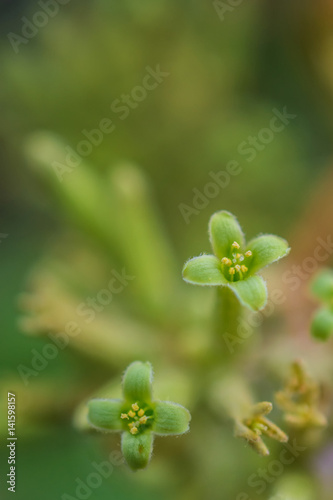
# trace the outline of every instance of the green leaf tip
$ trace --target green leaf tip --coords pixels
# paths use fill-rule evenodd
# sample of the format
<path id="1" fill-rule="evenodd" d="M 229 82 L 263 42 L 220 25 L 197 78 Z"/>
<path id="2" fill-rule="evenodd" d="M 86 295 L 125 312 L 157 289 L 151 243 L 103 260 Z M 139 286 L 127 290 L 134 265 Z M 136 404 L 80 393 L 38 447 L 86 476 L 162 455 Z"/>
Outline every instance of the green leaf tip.
<path id="1" fill-rule="evenodd" d="M 185 263 L 183 270 L 183 278 L 187 283 L 204 286 L 229 286 L 242 304 L 254 311 L 259 311 L 265 307 L 267 300 L 267 291 L 265 283 L 256 273 L 270 264 L 288 255 L 290 249 L 286 240 L 274 235 L 262 235 L 252 240 L 246 245 L 243 232 L 235 216 L 228 211 L 219 211 L 212 215 L 209 222 L 209 236 L 214 255 L 202 255 L 191 259 Z"/>
<path id="2" fill-rule="evenodd" d="M 156 400 L 152 399 L 152 385 L 153 373 L 152 366 L 149 362 L 135 361 L 129 365 L 124 374 L 122 386 L 123 400 L 107 399 L 92 399 L 88 404 L 88 420 L 91 426 L 101 431 L 110 432 L 115 431 L 122 432 L 121 446 L 123 454 L 130 468 L 136 470 L 146 467 L 150 460 L 152 454 L 154 435 L 179 435 L 188 432 L 191 415 L 187 409 L 176 403 Z"/>

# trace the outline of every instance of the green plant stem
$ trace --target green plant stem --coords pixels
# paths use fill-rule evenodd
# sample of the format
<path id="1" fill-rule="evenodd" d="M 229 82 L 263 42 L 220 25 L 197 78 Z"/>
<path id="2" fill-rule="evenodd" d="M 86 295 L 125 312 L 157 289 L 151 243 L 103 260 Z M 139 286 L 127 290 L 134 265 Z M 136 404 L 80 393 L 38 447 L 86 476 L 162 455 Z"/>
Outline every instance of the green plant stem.
<path id="1" fill-rule="evenodd" d="M 242 308 L 237 298 L 233 292 L 228 286 L 217 288 L 217 301 L 215 315 L 215 325 L 214 325 L 216 337 L 223 346 L 226 354 L 230 354 L 228 347 L 237 337 L 237 329 L 241 319 L 242 313 Z"/>

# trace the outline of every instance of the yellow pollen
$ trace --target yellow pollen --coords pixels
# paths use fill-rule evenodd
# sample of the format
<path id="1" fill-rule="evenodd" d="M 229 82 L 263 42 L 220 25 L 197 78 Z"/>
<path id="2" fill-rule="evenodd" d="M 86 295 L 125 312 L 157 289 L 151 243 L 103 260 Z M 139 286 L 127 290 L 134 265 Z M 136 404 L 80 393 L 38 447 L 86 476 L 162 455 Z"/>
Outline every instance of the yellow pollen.
<path id="1" fill-rule="evenodd" d="M 238 258 L 239 260 L 242 256 L 242 254 L 238 253 L 236 255 L 237 260 Z"/>
<path id="2" fill-rule="evenodd" d="M 133 427 L 130 429 L 130 433 L 134 435 L 138 433 L 138 431 L 137 427 Z"/>
<path id="3" fill-rule="evenodd" d="M 147 421 L 147 416 L 142 416 L 139 420 L 139 421 L 141 424 L 145 424 Z"/>
<path id="4" fill-rule="evenodd" d="M 142 409 L 141 408 L 138 412 L 138 416 L 141 417 L 144 415 L 144 410 Z"/>
<path id="5" fill-rule="evenodd" d="M 232 262 L 229 258 L 225 257 L 221 259 L 223 260 L 221 261 L 223 265 L 224 264 L 229 266 L 233 263 Z"/>
<path id="6" fill-rule="evenodd" d="M 131 410 L 128 412 L 129 417 L 134 418 L 136 414 Z"/>
<path id="7" fill-rule="evenodd" d="M 129 417 L 127 414 L 123 413 L 121 415 L 121 419 L 128 419 Z"/>
<path id="8" fill-rule="evenodd" d="M 241 266 L 241 271 L 244 273 L 248 271 L 248 268 L 244 265 Z"/>
<path id="9" fill-rule="evenodd" d="M 232 249 L 233 248 L 239 249 L 240 247 L 240 246 L 235 240 L 232 245 Z"/>
<path id="10" fill-rule="evenodd" d="M 252 255 L 252 250 L 251 252 L 250 250 L 246 252 L 245 255 L 247 257 L 253 256 Z"/>
<path id="11" fill-rule="evenodd" d="M 241 269 L 241 266 L 240 265 L 236 265 L 235 268 L 238 273 Z"/>
<path id="12" fill-rule="evenodd" d="M 139 407 L 137 403 L 133 403 L 135 404 L 132 404 L 132 408 L 134 411 L 138 411 L 139 409 Z"/>
<path id="13" fill-rule="evenodd" d="M 235 273 L 235 268 L 231 267 L 229 270 L 229 273 L 232 275 L 236 274 Z"/>

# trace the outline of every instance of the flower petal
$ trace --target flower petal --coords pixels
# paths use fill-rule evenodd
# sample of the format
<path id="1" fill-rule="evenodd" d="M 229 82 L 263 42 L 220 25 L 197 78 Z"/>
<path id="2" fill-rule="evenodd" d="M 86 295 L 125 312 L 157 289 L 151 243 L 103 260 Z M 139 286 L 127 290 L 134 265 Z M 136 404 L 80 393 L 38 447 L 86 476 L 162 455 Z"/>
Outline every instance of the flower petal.
<path id="1" fill-rule="evenodd" d="M 88 419 L 91 425 L 96 428 L 101 430 L 118 431 L 122 429 L 122 423 L 120 417 L 123 401 L 114 399 L 93 399 L 88 402 Z"/>
<path id="2" fill-rule="evenodd" d="M 191 415 L 187 409 L 180 405 L 172 402 L 160 401 L 156 401 L 154 411 L 154 415 L 153 432 L 159 435 L 177 435 L 185 433 L 189 430 L 189 423 L 191 419 Z"/>
<path id="3" fill-rule="evenodd" d="M 285 256 L 289 253 L 290 249 L 286 240 L 274 235 L 262 235 L 250 241 L 245 251 L 252 251 L 253 256 L 248 266 L 251 274 L 255 273 L 259 270 Z"/>
<path id="4" fill-rule="evenodd" d="M 153 440 L 154 438 L 152 432 L 148 431 L 142 434 L 133 435 L 126 431 L 127 432 L 123 432 L 122 437 L 121 444 L 122 452 L 129 466 L 133 470 L 137 470 L 146 467 L 150 460 L 152 452 L 153 446 Z"/>
<path id="5" fill-rule="evenodd" d="M 151 401 L 152 395 L 152 365 L 148 362 L 135 361 L 129 365 L 125 372 L 123 380 L 123 391 L 125 399 L 131 404 L 139 401 L 143 401 L 147 402 Z"/>
<path id="6" fill-rule="evenodd" d="M 218 258 L 212 255 L 203 255 L 189 260 L 185 265 L 183 269 L 183 278 L 186 282 L 199 285 L 220 286 L 228 283 L 222 272 L 221 263 Z"/>
<path id="7" fill-rule="evenodd" d="M 213 214 L 209 222 L 209 234 L 212 247 L 215 254 L 220 260 L 224 257 L 228 257 L 230 254 L 232 244 L 236 241 L 242 248 L 244 245 L 244 234 L 237 220 L 234 215 L 226 211 L 221 211 Z"/>
<path id="8" fill-rule="evenodd" d="M 326 341 L 332 336 L 333 332 L 333 310 L 328 308 L 320 308 L 315 314 L 312 320 L 311 327 L 311 332 L 312 336 L 316 338 L 317 340 Z"/>
<path id="9" fill-rule="evenodd" d="M 242 304 L 248 307 L 253 310 L 257 311 L 262 309 L 265 307 L 267 300 L 267 290 L 265 282 L 261 276 L 256 275 L 248 277 L 244 280 L 237 281 L 229 284 L 230 287 L 234 292 Z"/>

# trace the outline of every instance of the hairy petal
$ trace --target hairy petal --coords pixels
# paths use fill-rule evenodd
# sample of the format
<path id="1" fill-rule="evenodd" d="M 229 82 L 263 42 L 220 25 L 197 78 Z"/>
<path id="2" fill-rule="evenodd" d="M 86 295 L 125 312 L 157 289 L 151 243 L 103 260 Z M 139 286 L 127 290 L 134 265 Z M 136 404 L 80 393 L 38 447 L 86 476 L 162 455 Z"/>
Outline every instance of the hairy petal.
<path id="1" fill-rule="evenodd" d="M 187 282 L 193 284 L 211 286 L 221 286 L 227 283 L 227 281 L 222 272 L 221 263 L 218 258 L 212 255 L 203 255 L 189 260 L 185 265 L 183 269 L 183 279 Z"/>
<path id="2" fill-rule="evenodd" d="M 176 435 L 186 433 L 189 429 L 189 423 L 191 419 L 191 415 L 187 409 L 180 405 L 172 402 L 160 401 L 155 402 L 154 415 L 154 420 L 153 429 L 154 433 L 161 435 Z"/>
<path id="3" fill-rule="evenodd" d="M 122 435 L 121 448 L 126 461 L 129 466 L 132 470 L 136 470 L 144 468 L 147 466 L 150 460 L 153 448 L 153 436 L 152 432 L 148 432 L 141 434 L 133 435 L 128 432 L 124 432 Z"/>
<path id="4" fill-rule="evenodd" d="M 118 431 L 122 429 L 122 423 L 120 418 L 121 408 L 124 401 L 113 399 L 93 399 L 88 402 L 88 420 L 92 426 L 98 429 L 105 431 Z"/>
<path id="5" fill-rule="evenodd" d="M 129 365 L 125 372 L 123 380 L 123 392 L 126 400 L 131 403 L 138 401 L 144 401 L 149 402 L 152 398 L 152 378 L 153 376 L 151 363 L 147 362 L 135 361 Z"/>
<path id="6" fill-rule="evenodd" d="M 275 235 L 262 235 L 250 241 L 245 251 L 252 251 L 252 259 L 249 265 L 249 270 L 252 275 L 261 269 L 285 256 L 289 253 L 290 249 L 287 241 Z"/>
<path id="7" fill-rule="evenodd" d="M 229 212 L 225 211 L 220 211 L 213 214 L 209 222 L 209 234 L 212 247 L 215 254 L 220 260 L 224 257 L 230 255 L 231 246 L 236 241 L 242 248 L 244 245 L 244 234 L 235 216 Z"/>
<path id="8" fill-rule="evenodd" d="M 232 289 L 242 304 L 246 306 L 255 311 L 261 310 L 265 307 L 267 300 L 267 290 L 265 282 L 261 276 L 255 275 L 248 278 L 244 280 L 236 281 L 238 282 L 229 283 L 230 288 Z"/>

